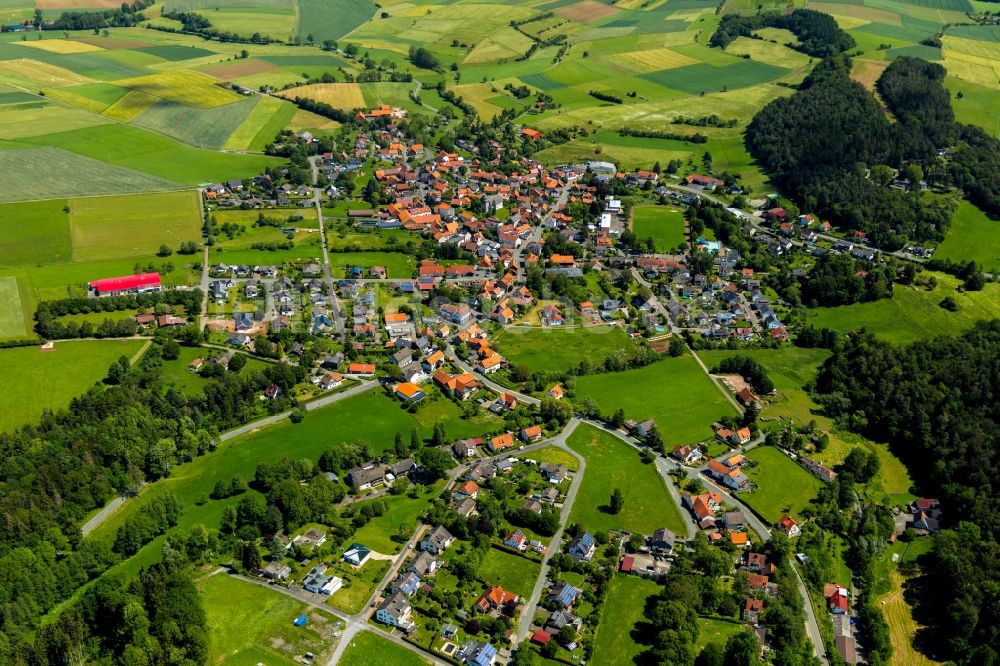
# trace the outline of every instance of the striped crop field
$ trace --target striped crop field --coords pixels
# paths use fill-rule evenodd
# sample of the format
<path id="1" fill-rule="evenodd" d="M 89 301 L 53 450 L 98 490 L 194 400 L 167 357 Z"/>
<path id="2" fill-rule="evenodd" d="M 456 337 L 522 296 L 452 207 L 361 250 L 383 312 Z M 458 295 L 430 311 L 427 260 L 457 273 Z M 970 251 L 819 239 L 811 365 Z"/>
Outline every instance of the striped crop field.
<path id="1" fill-rule="evenodd" d="M 698 63 L 694 59 L 665 48 L 654 48 L 645 50 L 625 52 L 606 58 L 615 63 L 637 72 L 649 72 L 680 67 Z"/>
<path id="2" fill-rule="evenodd" d="M 238 94 L 217 86 L 218 79 L 196 71 L 178 69 L 117 81 L 117 85 L 157 98 L 173 101 L 185 105 L 205 108 L 225 105 L 242 99 Z"/>

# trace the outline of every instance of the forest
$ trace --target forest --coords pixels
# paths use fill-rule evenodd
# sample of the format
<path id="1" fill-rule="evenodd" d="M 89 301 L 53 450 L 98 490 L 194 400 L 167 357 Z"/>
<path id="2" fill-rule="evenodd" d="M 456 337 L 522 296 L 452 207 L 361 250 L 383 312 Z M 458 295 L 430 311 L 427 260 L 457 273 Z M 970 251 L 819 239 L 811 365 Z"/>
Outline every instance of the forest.
<path id="1" fill-rule="evenodd" d="M 831 15 L 809 9 L 799 8 L 788 14 L 775 12 L 759 13 L 754 15 L 728 14 L 724 15 L 710 41 L 710 45 L 725 49 L 737 36 L 754 37 L 754 31 L 769 27 L 789 30 L 798 37 L 799 44 L 789 44 L 790 47 L 815 57 L 823 57 L 845 52 L 855 47 L 856 43 L 853 37 L 841 29 Z"/>
<path id="2" fill-rule="evenodd" d="M 287 394 L 305 376 L 303 368 L 276 364 L 260 370 L 227 375 L 208 384 L 200 396 L 188 397 L 162 384 L 161 347 L 155 344 L 145 356 L 121 376 L 117 385 L 96 387 L 72 401 L 68 410 L 43 415 L 40 423 L 0 435 L 0 515 L 4 521 L 0 536 L 0 592 L 0 663 L 14 663 L 13 655 L 22 648 L 41 618 L 67 596 L 120 560 L 120 553 L 130 553 L 175 522 L 179 508 L 169 500 L 137 516 L 111 544 L 97 540 L 82 540 L 80 525 L 89 512 L 146 478 L 169 476 L 175 466 L 216 448 L 217 433 L 256 417 L 259 392 L 274 382 Z M 42 660 L 37 663 L 64 663 Z"/>
<path id="3" fill-rule="evenodd" d="M 982 322 L 960 337 L 944 337 L 900 347 L 881 341 L 864 332 L 852 336 L 823 364 L 815 383 L 817 401 L 839 423 L 877 441 L 886 441 L 906 464 L 924 496 L 940 499 L 948 528 L 937 534 L 929 565 L 922 568 L 927 579 L 917 608 L 932 622 L 930 633 L 936 639 L 937 657 L 968 665 L 997 663 L 1000 622 L 1000 543 L 1000 486 L 993 468 L 1000 452 L 1000 405 L 995 398 L 1000 390 L 1000 321 Z"/>

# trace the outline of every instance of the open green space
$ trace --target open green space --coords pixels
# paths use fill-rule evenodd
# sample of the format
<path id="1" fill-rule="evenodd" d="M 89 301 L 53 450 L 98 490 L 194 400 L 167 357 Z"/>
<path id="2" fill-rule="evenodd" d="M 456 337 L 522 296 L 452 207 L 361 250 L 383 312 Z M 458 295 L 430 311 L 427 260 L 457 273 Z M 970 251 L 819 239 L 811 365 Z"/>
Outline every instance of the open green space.
<path id="1" fill-rule="evenodd" d="M 635 576 L 616 575 L 609 584 L 607 594 L 601 609 L 601 616 L 594 641 L 593 662 L 600 664 L 629 664 L 636 663 L 636 659 L 646 648 L 638 642 L 641 637 L 637 635 L 637 624 L 646 623 L 645 607 L 648 600 L 659 593 L 660 587 L 653 581 Z"/>
<path id="2" fill-rule="evenodd" d="M 637 451 L 613 435 L 589 425 L 580 425 L 568 440 L 569 447 L 585 458 L 587 464 L 578 494 L 573 504 L 569 522 L 576 522 L 593 532 L 602 532 L 610 530 L 626 530 L 649 535 L 657 528 L 665 526 L 677 534 L 686 534 L 686 526 L 678 508 L 668 493 L 663 481 L 653 465 L 642 464 Z M 620 489 L 625 497 L 624 509 L 617 515 L 611 514 L 607 508 L 614 488 Z"/>
<path id="3" fill-rule="evenodd" d="M 721 416 L 735 414 L 735 409 L 689 354 L 680 357 L 664 359 L 642 368 L 620 372 L 582 376 L 577 379 L 577 393 L 578 397 L 591 396 L 597 403 L 603 415 L 609 415 L 619 408 L 623 409 L 626 419 L 640 421 L 650 418 L 655 420 L 662 439 L 671 449 L 673 445 L 704 440 L 712 436 L 711 425 Z"/>
<path id="4" fill-rule="evenodd" d="M 343 666 L 382 666 L 389 664 L 396 666 L 423 666 L 428 663 L 414 652 L 395 644 L 371 631 L 364 631 L 354 636 L 338 662 Z"/>
<path id="5" fill-rule="evenodd" d="M 640 239 L 652 238 L 655 244 L 656 252 L 667 253 L 674 251 L 685 244 L 687 240 L 684 233 L 685 220 L 683 212 L 676 208 L 660 206 L 641 206 L 633 209 L 632 214 L 633 233 Z"/>
<path id="6" fill-rule="evenodd" d="M 201 229 L 200 199 L 196 190 L 154 194 L 80 198 L 70 200 L 68 204 L 73 243 L 74 260 L 91 261 L 129 257 L 155 255 L 163 243 L 176 252 L 182 241 L 200 241 Z"/>
<path id="7" fill-rule="evenodd" d="M 739 498 L 771 524 L 777 523 L 784 513 L 799 518 L 802 511 L 818 492 L 823 483 L 775 447 L 759 446 L 746 455 L 751 460 L 757 461 L 758 465 L 751 467 L 744 467 L 744 471 L 756 487 L 754 491 L 740 494 Z"/>
<path id="8" fill-rule="evenodd" d="M 529 597 L 540 572 L 540 565 L 526 558 L 499 550 L 491 547 L 484 558 L 479 571 L 480 577 L 491 585 L 498 585 L 523 597 Z"/>
<path id="9" fill-rule="evenodd" d="M 547 446 L 542 448 L 521 456 L 522 459 L 528 459 L 533 460 L 538 463 L 547 462 L 555 464 L 565 464 L 569 470 L 575 472 L 578 468 L 579 464 L 575 456 L 563 449 L 555 446 Z"/>
<path id="10" fill-rule="evenodd" d="M 380 265 L 386 268 L 388 278 L 408 278 L 414 275 L 416 264 L 415 256 L 396 252 L 331 252 L 329 256 L 333 277 L 345 277 L 347 270 L 354 266 L 359 266 L 366 269 L 374 265 Z"/>
<path id="11" fill-rule="evenodd" d="M 715 618 L 699 617 L 697 621 L 699 629 L 699 633 L 695 646 L 695 651 L 698 652 L 710 643 L 717 643 L 724 646 L 730 636 L 742 630 L 749 630 L 749 628 L 743 629 L 747 626 L 738 621 Z"/>
<path id="12" fill-rule="evenodd" d="M 123 356 L 132 359 L 147 342 L 140 340 L 87 340 L 57 342 L 52 350 L 42 350 L 35 346 L 6 349 L 0 350 L 0 365 L 10 377 L 17 379 L 17 389 L 6 391 L 0 397 L 0 430 L 9 431 L 23 425 L 37 421 L 45 410 L 57 410 L 67 407 L 72 399 L 84 393 L 91 386 L 105 377 L 109 366 Z M 0 284 L 7 284 L 5 279 Z"/>
<path id="13" fill-rule="evenodd" d="M 391 562 L 384 560 L 369 560 L 359 569 L 355 569 L 341 560 L 333 564 L 328 574 L 340 577 L 344 582 L 343 587 L 331 596 L 328 603 L 343 612 L 352 614 L 360 612 L 368 602 L 378 585 L 389 569 Z"/>
<path id="14" fill-rule="evenodd" d="M 230 136 L 242 123 L 248 119 L 262 97 L 255 96 L 235 103 L 209 108 L 200 108 L 182 104 L 169 100 L 161 100 L 151 105 L 131 122 L 135 124 L 159 133 L 166 134 L 187 144 L 201 148 L 220 149 L 226 144 Z"/>
<path id="15" fill-rule="evenodd" d="M 0 264 L 8 266 L 30 265 L 67 262 L 72 258 L 68 218 L 64 210 L 66 200 L 53 199 L 44 201 L 0 204 Z"/>
<path id="16" fill-rule="evenodd" d="M 26 320 L 18 280 L 14 277 L 0 277 L 0 339 L 21 337 L 29 333 L 28 328 L 28 321 Z"/>
<path id="17" fill-rule="evenodd" d="M 366 22 L 375 14 L 377 6 L 369 0 L 297 0 L 299 16 L 296 35 L 303 40 L 311 34 L 317 43 L 323 40 L 338 40 Z"/>
<path id="18" fill-rule="evenodd" d="M 891 299 L 831 308 L 817 308 L 808 311 L 808 322 L 818 328 L 823 327 L 845 332 L 864 329 L 884 339 L 901 343 L 943 335 L 956 335 L 970 328 L 976 321 L 1000 317 L 1000 284 L 989 283 L 980 292 L 958 291 L 959 281 L 950 275 L 932 272 L 938 283 L 936 288 L 929 291 L 925 288 L 895 285 Z M 952 313 L 939 305 L 945 297 L 951 297 L 958 305 L 958 310 Z"/>
<path id="19" fill-rule="evenodd" d="M 585 358 L 595 365 L 603 364 L 604 359 L 620 350 L 630 353 L 635 349 L 635 344 L 618 325 L 581 328 L 565 328 L 509 327 L 493 336 L 493 341 L 497 349 L 512 363 L 525 365 L 534 370 L 563 372 L 576 366 Z"/>
<path id="20" fill-rule="evenodd" d="M 416 497 L 410 497 L 409 493 L 402 495 L 390 495 L 380 498 L 387 506 L 387 510 L 383 515 L 375 517 L 355 533 L 353 540 L 361 543 L 374 551 L 385 554 L 396 554 L 413 535 L 419 523 L 420 516 L 428 509 L 430 501 L 440 493 L 444 483 L 439 483 L 431 486 L 415 486 Z"/>
<path id="21" fill-rule="evenodd" d="M 990 219 L 985 213 L 963 199 L 953 217 L 951 228 L 947 233 L 945 240 L 940 244 L 934 254 L 935 258 L 948 259 L 959 262 L 975 261 L 985 272 L 1000 273 L 1000 220 Z"/>
<path id="22" fill-rule="evenodd" d="M 300 663 L 295 659 L 307 652 L 313 652 L 319 660 L 324 658 L 331 649 L 330 635 L 334 630 L 337 620 L 332 613 L 319 610 L 278 591 L 236 579 L 220 573 L 198 581 L 197 585 L 206 614 L 210 662 L 252 666 L 259 663 L 294 665 Z M 296 628 L 292 623 L 300 614 L 306 614 L 308 619 L 305 625 Z"/>

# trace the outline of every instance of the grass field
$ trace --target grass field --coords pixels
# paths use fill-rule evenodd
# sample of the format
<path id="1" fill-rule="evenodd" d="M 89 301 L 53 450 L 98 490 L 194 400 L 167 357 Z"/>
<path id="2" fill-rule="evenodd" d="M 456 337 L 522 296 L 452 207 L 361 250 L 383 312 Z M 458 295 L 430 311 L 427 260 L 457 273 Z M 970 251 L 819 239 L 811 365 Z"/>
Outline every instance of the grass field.
<path id="1" fill-rule="evenodd" d="M 297 29 L 297 37 L 304 38 L 311 33 L 317 42 L 328 39 L 337 40 L 351 32 L 374 15 L 377 6 L 369 0 L 297 0 L 299 15 Z"/>
<path id="2" fill-rule="evenodd" d="M 168 100 L 159 100 L 144 110 L 132 122 L 137 125 L 159 133 L 166 134 L 187 144 L 202 148 L 221 149 L 227 142 L 231 134 L 249 118 L 261 97 L 248 98 L 230 104 L 208 108 L 198 108 Z"/>
<path id="3" fill-rule="evenodd" d="M 221 663 L 253 666 L 258 663 L 294 665 L 298 663 L 294 658 L 310 651 L 317 655 L 317 659 L 323 660 L 332 646 L 328 639 L 336 621 L 332 613 L 320 611 L 284 594 L 221 574 L 217 574 L 196 582 L 206 614 L 211 663 Z M 309 618 L 303 627 L 294 627 L 293 620 L 304 612 Z"/>
<path id="4" fill-rule="evenodd" d="M 794 517 L 801 516 L 801 512 L 818 492 L 823 483 L 776 448 L 761 445 L 748 453 L 747 457 L 758 462 L 758 466 L 743 468 L 746 474 L 757 487 L 753 492 L 740 494 L 740 498 L 770 523 L 775 523 L 786 513 Z"/>
<path id="5" fill-rule="evenodd" d="M 0 139 L 18 139 L 46 134 L 56 131 L 63 131 L 88 127 L 105 123 L 109 121 L 97 115 L 85 112 L 73 107 L 48 103 L 36 97 L 35 101 L 19 105 L 0 106 Z"/>
<path id="6" fill-rule="evenodd" d="M 640 461 L 638 452 L 614 436 L 588 425 L 580 425 L 567 441 L 571 448 L 586 459 L 587 464 L 582 483 L 569 518 L 569 522 L 577 522 L 594 533 L 617 529 L 649 534 L 657 528 L 666 526 L 677 534 L 685 534 L 686 526 L 678 508 L 672 500 L 655 468 Z M 616 516 L 605 511 L 614 488 L 620 488 L 625 498 L 625 509 Z"/>
<path id="7" fill-rule="evenodd" d="M 889 636 L 893 649 L 893 663 L 902 666 L 930 666 L 939 663 L 914 650 L 913 641 L 919 626 L 912 616 L 912 609 L 906 601 L 903 592 L 904 577 L 893 566 L 890 576 L 890 590 L 878 600 L 883 615 L 889 626 Z"/>
<path id="8" fill-rule="evenodd" d="M 621 349 L 631 353 L 637 347 L 619 326 L 597 327 L 563 329 L 515 327 L 507 328 L 493 337 L 495 346 L 512 363 L 526 365 L 535 370 L 562 372 L 576 366 L 584 357 L 598 366 L 604 359 Z"/>
<path id="9" fill-rule="evenodd" d="M 257 101 L 248 115 L 231 133 L 222 147 L 229 150 L 262 150 L 266 144 L 271 142 L 280 130 L 287 126 L 296 112 L 296 108 L 291 104 L 283 102 L 271 96 L 261 96 Z"/>
<path id="10" fill-rule="evenodd" d="M 330 105 L 335 108 L 346 110 L 366 107 L 366 103 L 359 84 L 355 83 L 321 83 L 301 86 L 280 92 L 281 96 L 291 100 L 297 97 L 307 98 Z"/>
<path id="11" fill-rule="evenodd" d="M 335 277 L 345 277 L 345 271 L 354 266 L 360 266 L 365 268 L 375 265 L 386 266 L 387 278 L 405 278 L 412 277 L 416 266 L 415 259 L 410 255 L 393 252 L 348 252 L 344 253 L 329 253 L 331 269 Z"/>
<path id="12" fill-rule="evenodd" d="M 68 262 L 72 260 L 72 246 L 70 240 L 68 217 L 64 210 L 66 200 L 52 199 L 52 200 L 18 203 L 0 204 L 0 265 L 14 266 Z"/>
<path id="13" fill-rule="evenodd" d="M 523 557 L 504 552 L 495 548 L 491 548 L 484 558 L 479 571 L 480 576 L 490 585 L 498 585 L 523 597 L 530 596 L 540 571 L 540 565 Z"/>
<path id="14" fill-rule="evenodd" d="M 74 260 L 87 261 L 155 255 L 161 244 L 166 244 L 176 251 L 182 241 L 200 241 L 201 219 L 198 192 L 187 191 L 156 194 L 71 199 L 69 203 Z"/>
<path id="15" fill-rule="evenodd" d="M 192 70 L 176 69 L 154 74 L 117 81 L 116 85 L 135 91 L 141 92 L 156 98 L 194 107 L 209 108 L 233 103 L 242 99 L 238 94 L 215 85 L 218 80 L 208 75 Z"/>
<path id="16" fill-rule="evenodd" d="M 657 252 L 664 253 L 669 253 L 684 245 L 687 240 L 684 233 L 685 221 L 683 211 L 672 207 L 656 206 L 641 206 L 633 209 L 632 214 L 633 231 L 639 239 L 653 238 Z"/>
<path id="17" fill-rule="evenodd" d="M 413 652 L 397 645 L 371 631 L 364 631 L 354 636 L 350 644 L 343 654 L 339 662 L 342 666 L 383 666 L 388 663 L 397 666 L 424 666 L 428 662 Z"/>
<path id="18" fill-rule="evenodd" d="M 960 204 L 953 218 L 951 226 L 944 241 L 940 244 L 935 252 L 935 257 L 962 262 L 973 260 L 985 271 L 1000 274 L 1000 221 L 991 219 L 978 208 L 963 200 Z"/>
<path id="19" fill-rule="evenodd" d="M 521 457 L 533 460 L 539 463 L 546 462 L 557 464 L 565 464 L 569 470 L 575 472 L 578 468 L 579 463 L 573 455 L 563 449 L 553 446 L 548 446 L 538 450 L 533 451 L 526 455 Z"/>
<path id="20" fill-rule="evenodd" d="M 664 442 L 671 448 L 674 444 L 696 442 L 712 437 L 711 424 L 721 416 L 735 414 L 735 409 L 702 371 L 690 355 L 665 359 L 640 369 L 608 374 L 582 376 L 577 379 L 577 396 L 592 396 L 603 413 L 608 415 L 618 408 L 623 408 L 626 418 L 639 421 L 649 418 L 655 419 Z"/>
<path id="21" fill-rule="evenodd" d="M 698 652 L 710 643 L 717 643 L 724 646 L 730 636 L 742 630 L 746 625 L 734 620 L 727 620 L 712 618 L 699 617 L 697 621 L 698 622 L 699 632 L 695 647 L 696 652 Z"/>
<path id="22" fill-rule="evenodd" d="M 140 340 L 118 341 L 87 341 L 57 342 L 53 351 L 42 351 L 35 346 L 0 350 L 0 364 L 10 376 L 18 378 L 18 390 L 4 392 L 0 399 L 0 430 L 9 431 L 19 426 L 36 421 L 46 409 L 56 410 L 67 407 L 71 399 L 83 393 L 94 383 L 104 378 L 110 365 L 123 355 L 131 359 L 146 343 Z M 9 279 L 0 280 L 0 285 L 7 285 Z"/>
<path id="23" fill-rule="evenodd" d="M 0 282 L 0 323 L 0 339 L 22 337 L 28 333 L 28 325 L 23 308 L 17 279 L 13 277 L 1 277 Z"/>
<path id="24" fill-rule="evenodd" d="M 896 285 L 892 299 L 832 308 L 817 308 L 809 311 L 809 322 L 817 327 L 826 327 L 845 332 L 863 328 L 885 339 L 902 343 L 943 335 L 956 335 L 971 327 L 977 320 L 1000 317 L 1000 285 L 993 283 L 987 284 L 985 290 L 978 292 L 958 292 L 959 281 L 954 277 L 940 273 L 933 273 L 939 284 L 933 291 Z M 959 304 L 959 311 L 953 312 L 944 309 L 938 304 L 948 295 Z"/>
<path id="25" fill-rule="evenodd" d="M 377 552 L 385 554 L 396 554 L 401 550 L 401 546 L 412 536 L 418 524 L 421 514 L 427 510 L 429 503 L 442 489 L 443 483 L 427 487 L 420 486 L 420 495 L 416 498 L 412 498 L 407 495 L 395 495 L 382 497 L 389 509 L 383 515 L 374 518 L 356 532 L 353 539 Z"/>
<path id="26" fill-rule="evenodd" d="M 635 576 L 616 575 L 609 584 L 607 594 L 601 609 L 601 618 L 594 641 L 593 662 L 597 664 L 632 664 L 645 648 L 639 642 L 636 628 L 638 624 L 647 622 L 645 611 L 647 600 L 658 594 L 660 588 L 655 582 Z"/>

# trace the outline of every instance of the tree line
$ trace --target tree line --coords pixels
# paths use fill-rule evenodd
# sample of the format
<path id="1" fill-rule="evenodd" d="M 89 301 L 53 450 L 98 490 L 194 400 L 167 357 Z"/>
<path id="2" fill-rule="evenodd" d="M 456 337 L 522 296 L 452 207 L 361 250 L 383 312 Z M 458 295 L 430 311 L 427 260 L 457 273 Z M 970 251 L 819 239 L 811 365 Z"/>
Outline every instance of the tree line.
<path id="1" fill-rule="evenodd" d="M 936 645 L 937 657 L 968 665 L 994 663 L 999 659 L 996 628 L 1000 625 L 1000 593 L 994 583 L 1000 576 L 1000 485 L 992 469 L 1000 451 L 1000 405 L 995 398 L 1000 390 L 1000 321 L 982 322 L 961 336 L 920 341 L 905 347 L 894 346 L 864 332 L 850 337 L 823 365 L 816 380 L 817 400 L 840 423 L 877 441 L 887 441 L 907 466 L 924 496 L 940 499 L 948 527 L 935 537 L 935 547 L 923 569 L 926 582 L 915 589 L 920 590 L 919 612 L 926 613 Z"/>
<path id="2" fill-rule="evenodd" d="M 824 57 L 845 52 L 855 47 L 856 43 L 852 36 L 840 28 L 832 16 L 815 10 L 800 8 L 790 13 L 780 12 L 765 12 L 753 15 L 729 14 L 723 16 L 715 32 L 710 39 L 710 45 L 725 49 L 738 36 L 752 37 L 754 32 L 763 28 L 776 28 L 790 30 L 798 39 L 798 44 L 788 44 L 789 47 L 815 57 Z"/>

